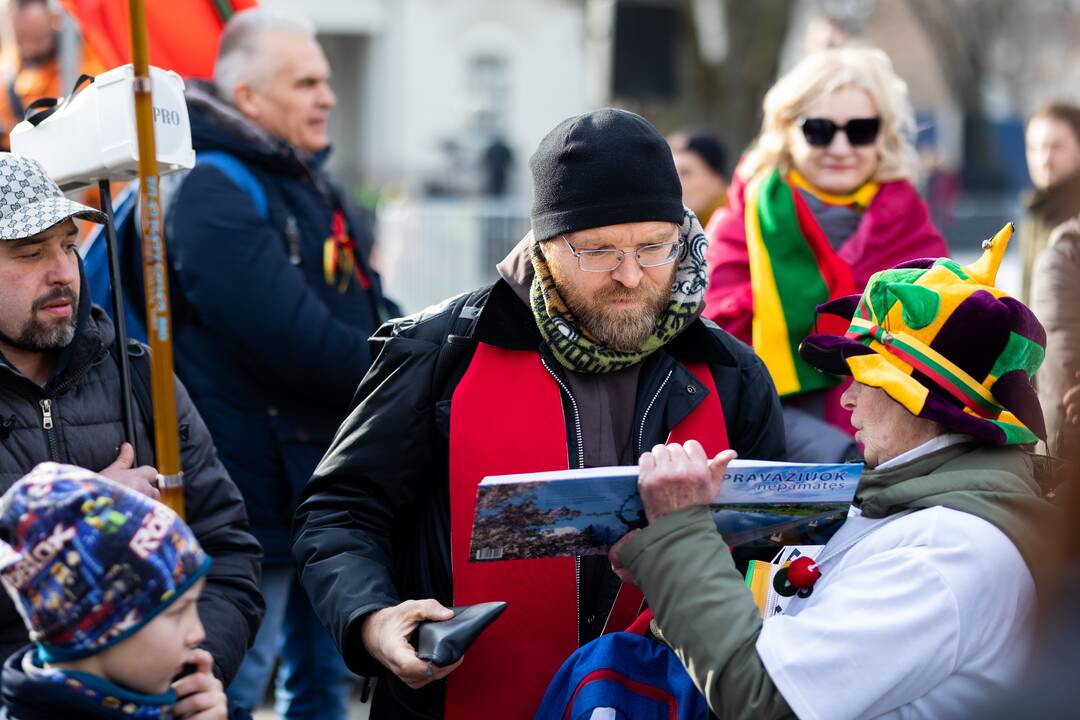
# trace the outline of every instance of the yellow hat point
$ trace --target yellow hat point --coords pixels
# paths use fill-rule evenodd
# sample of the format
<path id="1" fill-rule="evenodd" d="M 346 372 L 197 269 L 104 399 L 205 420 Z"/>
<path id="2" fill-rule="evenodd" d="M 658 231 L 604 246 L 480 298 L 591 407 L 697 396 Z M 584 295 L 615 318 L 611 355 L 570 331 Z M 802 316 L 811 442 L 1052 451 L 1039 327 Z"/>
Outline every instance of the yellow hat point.
<path id="1" fill-rule="evenodd" d="M 982 246 L 984 252 L 975 263 L 964 268 L 972 280 L 980 284 L 991 286 L 996 286 L 996 277 L 1002 261 L 1010 239 L 1014 231 L 1013 223 L 1008 223 L 991 238 L 983 241 Z"/>

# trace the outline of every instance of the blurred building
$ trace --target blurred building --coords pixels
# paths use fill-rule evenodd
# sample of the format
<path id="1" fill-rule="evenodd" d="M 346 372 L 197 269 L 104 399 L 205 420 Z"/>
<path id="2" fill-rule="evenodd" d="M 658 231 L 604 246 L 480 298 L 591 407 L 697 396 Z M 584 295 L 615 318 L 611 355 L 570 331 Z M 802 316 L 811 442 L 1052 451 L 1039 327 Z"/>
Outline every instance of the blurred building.
<path id="1" fill-rule="evenodd" d="M 503 142 L 513 158 L 505 181 L 511 194 L 528 194 L 526 160 L 543 134 L 561 119 L 587 109 L 587 64 L 585 60 L 585 1 L 573 0 L 305 0 L 301 11 L 315 22 L 334 73 L 332 84 L 340 100 L 330 123 L 335 150 L 331 167 L 342 180 L 379 185 L 393 183 L 414 196 L 468 196 L 482 194 L 486 185 L 483 157 L 495 141 Z M 263 5 L 296 12 L 299 4 L 287 0 L 264 0 Z"/>

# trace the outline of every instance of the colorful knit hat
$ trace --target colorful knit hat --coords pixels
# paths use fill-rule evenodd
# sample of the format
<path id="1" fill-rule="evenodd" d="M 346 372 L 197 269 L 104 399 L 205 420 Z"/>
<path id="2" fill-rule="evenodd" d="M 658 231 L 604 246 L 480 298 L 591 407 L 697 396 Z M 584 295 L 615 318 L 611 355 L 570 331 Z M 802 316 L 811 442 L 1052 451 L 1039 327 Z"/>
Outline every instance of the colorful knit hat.
<path id="1" fill-rule="evenodd" d="M 1044 419 L 1032 380 L 1045 355 L 1046 332 L 1030 309 L 994 286 L 995 278 L 1013 230 L 1011 223 L 983 244 L 984 253 L 974 265 L 963 267 L 948 258 L 916 260 L 873 274 L 862 296 L 850 296 L 819 305 L 819 326 L 841 320 L 848 325 L 846 333 L 810 335 L 800 345 L 800 354 L 808 363 L 825 372 L 852 375 L 859 383 L 880 388 L 914 415 L 989 442 L 1004 445 L 1030 443 L 1045 437 Z"/>
<path id="2" fill-rule="evenodd" d="M 15 602 L 43 661 L 65 661 L 92 655 L 132 635 L 184 593 L 209 570 L 210 562 L 189 528 L 166 506 L 85 469 L 45 462 L 12 486 L 0 500 L 0 579 Z"/>

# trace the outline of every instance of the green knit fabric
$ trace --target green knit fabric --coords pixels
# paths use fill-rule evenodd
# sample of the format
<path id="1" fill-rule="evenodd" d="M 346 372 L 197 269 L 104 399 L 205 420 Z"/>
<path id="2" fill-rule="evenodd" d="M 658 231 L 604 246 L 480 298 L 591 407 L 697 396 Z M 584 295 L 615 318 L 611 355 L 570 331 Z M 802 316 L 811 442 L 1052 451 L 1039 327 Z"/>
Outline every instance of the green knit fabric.
<path id="1" fill-rule="evenodd" d="M 640 362 L 676 337 L 699 315 L 704 305 L 704 294 L 707 281 L 706 254 L 707 240 L 697 219 L 691 211 L 686 210 L 680 233 L 683 246 L 674 280 L 670 299 L 651 336 L 635 351 L 623 351 L 605 347 L 582 328 L 561 297 L 538 242 L 534 240 L 530 250 L 535 273 L 530 291 L 531 306 L 540 333 L 557 361 L 571 371 L 592 374 L 609 373 L 629 367 Z"/>
<path id="2" fill-rule="evenodd" d="M 1051 554 L 1054 526 L 1059 519 L 1055 507 L 1043 498 L 1033 476 L 1032 461 L 1023 449 L 968 443 L 960 443 L 887 469 L 869 469 L 864 471 L 853 502 L 867 518 L 882 518 L 907 509 L 919 509 L 940 506 L 972 514 L 989 522 L 1003 532 L 1014 543 L 1035 578 Z"/>

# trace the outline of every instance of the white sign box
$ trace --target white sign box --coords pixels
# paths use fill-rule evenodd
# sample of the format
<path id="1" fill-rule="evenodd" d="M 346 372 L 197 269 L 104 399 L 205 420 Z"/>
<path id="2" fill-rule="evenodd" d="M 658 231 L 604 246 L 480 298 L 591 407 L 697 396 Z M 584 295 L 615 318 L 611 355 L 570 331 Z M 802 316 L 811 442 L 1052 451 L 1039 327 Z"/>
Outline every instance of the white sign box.
<path id="1" fill-rule="evenodd" d="M 102 73 L 36 126 L 25 120 L 17 124 L 10 134 L 12 152 L 39 160 L 51 177 L 65 192 L 96 183 L 100 180 L 129 180 L 137 177 L 138 146 L 134 106 L 134 70 L 130 64 Z M 182 78 L 175 72 L 150 67 L 159 175 L 192 168 L 195 160 Z"/>

